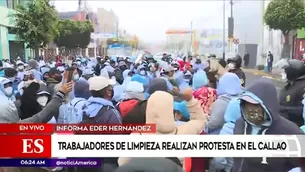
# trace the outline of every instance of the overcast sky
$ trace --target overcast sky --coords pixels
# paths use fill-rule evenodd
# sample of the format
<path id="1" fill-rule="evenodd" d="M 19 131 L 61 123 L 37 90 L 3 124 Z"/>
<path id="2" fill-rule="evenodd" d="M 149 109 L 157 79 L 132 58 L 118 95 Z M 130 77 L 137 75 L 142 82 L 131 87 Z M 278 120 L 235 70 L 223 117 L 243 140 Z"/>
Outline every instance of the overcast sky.
<path id="1" fill-rule="evenodd" d="M 94 1 L 87 1 L 88 6 L 94 11 L 98 8 L 104 8 L 108 10 L 112 9 L 119 18 L 119 25 L 121 29 L 125 29 L 128 33 L 135 34 L 141 39 L 145 41 L 154 42 L 165 40 L 166 36 L 165 31 L 171 28 L 191 28 L 191 21 L 193 21 L 193 28 L 222 28 L 222 6 L 223 2 L 221 1 L 170 1 L 102 1 L 96 0 Z M 59 11 L 73 11 L 77 10 L 78 4 L 78 0 L 55 0 L 54 4 Z"/>

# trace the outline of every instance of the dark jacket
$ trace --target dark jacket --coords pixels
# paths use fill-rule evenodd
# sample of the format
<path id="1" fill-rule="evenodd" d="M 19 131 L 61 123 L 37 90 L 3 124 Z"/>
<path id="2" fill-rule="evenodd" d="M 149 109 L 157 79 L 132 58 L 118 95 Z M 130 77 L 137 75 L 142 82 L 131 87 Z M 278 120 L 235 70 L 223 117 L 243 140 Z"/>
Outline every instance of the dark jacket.
<path id="1" fill-rule="evenodd" d="M 271 120 L 266 121 L 266 125 L 259 130 L 257 134 L 276 135 L 300 135 L 304 134 L 298 126 L 279 115 L 279 101 L 278 103 L 276 88 L 270 80 L 264 79 L 260 79 L 247 89 L 248 92 L 244 93 L 258 101 L 265 110 L 265 112 Z M 269 158 L 265 159 L 268 164 L 262 164 L 262 158 L 234 158 L 234 163 L 232 172 L 262 172 L 260 171 L 269 172 L 287 172 L 293 168 L 301 166 L 300 162 L 301 158 Z M 234 134 L 251 134 L 255 131 L 253 126 L 243 118 L 243 113 L 242 117 L 236 122 L 234 130 Z M 240 98 L 242 99 L 243 94 Z M 240 107 L 243 109 L 243 106 Z M 243 102 L 243 100 L 240 101 Z"/>
<path id="2" fill-rule="evenodd" d="M 247 52 L 244 56 L 243 61 L 244 59 L 244 64 L 247 66 L 249 64 L 250 54 L 248 53 Z"/>
<path id="3" fill-rule="evenodd" d="M 302 101 L 305 95 L 305 75 L 300 77 L 295 81 L 293 82 L 287 82 L 286 86 L 281 90 L 280 95 L 280 112 L 282 116 L 295 123 L 300 127 L 304 124 L 304 120 L 302 116 L 303 108 L 303 106 Z"/>
<path id="4" fill-rule="evenodd" d="M 15 123 L 15 122 L 20 123 L 46 123 L 51 120 L 52 117 L 58 118 L 57 117 L 59 113 L 59 108 L 62 104 L 64 100 L 64 94 L 60 92 L 57 92 L 54 98 L 47 104 L 45 108 L 43 108 L 40 112 L 36 114 L 31 117 L 27 118 L 23 120 L 17 121 L 8 121 L 2 120 L 4 119 L 0 117 L 0 123 L 6 123 L 10 122 Z M 16 110 L 20 107 L 17 107 L 20 105 L 20 101 L 16 101 L 15 105 L 17 109 Z M 15 114 L 18 115 L 18 113 Z M 0 115 L 5 115 L 3 114 L 2 114 Z M 13 115 L 12 113 L 11 115 Z M 5 119 L 7 119 L 6 117 Z"/>
<path id="5" fill-rule="evenodd" d="M 20 109 L 20 116 L 21 120 L 31 117 L 35 114 L 39 113 L 42 109 L 41 105 L 37 102 L 37 94 L 36 94 L 40 88 L 40 85 L 37 83 L 33 82 L 26 88 L 24 88 L 24 92 L 21 97 L 20 102 L 21 102 Z"/>

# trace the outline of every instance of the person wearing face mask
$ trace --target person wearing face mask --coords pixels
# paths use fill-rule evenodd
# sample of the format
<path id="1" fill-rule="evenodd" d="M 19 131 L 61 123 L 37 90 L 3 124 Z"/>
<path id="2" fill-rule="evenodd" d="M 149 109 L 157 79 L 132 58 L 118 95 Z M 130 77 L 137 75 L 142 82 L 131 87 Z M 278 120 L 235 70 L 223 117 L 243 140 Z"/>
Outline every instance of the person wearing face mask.
<path id="1" fill-rule="evenodd" d="M 87 101 L 85 105 L 84 110 L 85 118 L 89 118 L 98 117 L 97 123 L 105 124 L 105 122 L 108 124 L 121 124 L 121 117 L 119 113 L 114 107 L 114 106 L 111 101 L 113 96 L 113 87 L 116 83 L 115 79 L 111 79 L 104 77 L 100 76 L 96 76 L 89 79 L 89 90 L 91 91 L 91 95 L 92 95 Z"/>
<path id="2" fill-rule="evenodd" d="M 51 98 L 51 96 L 45 84 L 41 83 L 40 86 L 39 90 L 37 92 L 37 101 L 43 109 L 44 106 L 45 107 L 50 100 Z"/>
<path id="3" fill-rule="evenodd" d="M 175 70 L 174 69 L 171 65 L 168 65 L 164 67 L 161 72 L 161 76 L 160 78 L 165 80 L 167 82 L 168 90 L 173 94 L 178 94 L 180 92 L 178 88 L 178 86 L 175 80 L 174 79 L 174 74 Z"/>
<path id="4" fill-rule="evenodd" d="M 42 73 L 41 75 L 40 71 L 36 70 L 39 68 L 38 63 L 36 60 L 32 59 L 28 61 L 28 65 L 30 69 L 31 70 L 32 70 L 34 74 L 34 78 L 37 80 L 41 80 L 42 78 Z"/>
<path id="5" fill-rule="evenodd" d="M 296 125 L 279 115 L 280 105 L 278 100 L 276 88 L 270 79 L 260 78 L 254 84 L 247 88 L 246 92 L 241 95 L 240 100 L 241 117 L 236 121 L 234 131 L 234 135 L 302 135 L 304 134 L 300 128 Z M 301 162 L 302 158 L 268 158 L 264 157 L 262 158 L 234 158 L 234 162 L 232 172 L 256 172 L 260 171 L 281 172 L 285 172 L 297 167 L 301 167 L 303 172 L 303 169 Z"/>
<path id="6" fill-rule="evenodd" d="M 23 89 L 29 86 L 31 82 L 33 82 L 34 79 L 35 81 L 34 75 L 32 71 L 25 71 L 23 78 L 23 80 L 18 84 L 17 88 L 19 96 L 21 96 L 23 93 Z"/>
<path id="7" fill-rule="evenodd" d="M 147 72 L 145 66 L 144 65 L 140 65 L 137 69 L 138 70 L 140 75 L 146 77 L 147 76 Z"/>
<path id="8" fill-rule="evenodd" d="M 280 92 L 280 111 L 281 115 L 285 117 L 299 126 L 303 125 L 304 121 L 301 114 L 302 114 L 303 106 L 302 101 L 305 96 L 305 89 L 304 91 L 305 83 L 305 71 L 304 62 L 300 61 L 296 59 L 293 59 L 288 61 L 288 66 L 284 69 L 287 77 L 286 78 L 287 81 L 285 86 Z"/>
<path id="9" fill-rule="evenodd" d="M 32 82 L 28 87 L 24 88 L 23 94 L 21 96 L 20 100 L 19 115 L 21 119 L 25 119 L 31 117 L 35 114 L 39 113 L 43 108 L 46 104 L 48 102 L 42 102 L 42 100 L 43 98 L 38 99 L 39 97 L 38 93 L 40 89 L 40 84 L 36 82 Z M 41 93 L 43 93 L 42 91 Z"/>
<path id="10" fill-rule="evenodd" d="M 37 101 L 41 107 L 42 109 L 50 102 L 51 98 L 51 96 L 45 84 L 41 82 L 40 87 L 37 93 Z M 57 123 L 55 117 L 53 117 L 48 123 L 54 124 Z"/>
<path id="11" fill-rule="evenodd" d="M 2 77 L 0 77 L 0 87 L 1 91 L 0 92 L 0 96 L 5 97 L 7 100 L 14 101 L 16 100 L 14 93 L 13 86 L 13 82 L 10 80 L 6 78 Z"/>
<path id="12" fill-rule="evenodd" d="M 17 61 L 17 68 L 18 72 L 17 77 L 21 82 L 23 80 L 24 74 L 25 73 L 24 70 L 24 63 L 21 61 Z"/>
<path id="13" fill-rule="evenodd" d="M 17 75 L 18 73 L 16 69 L 12 68 L 5 68 L 5 77 L 11 81 L 12 81 L 13 85 L 13 88 L 15 95 L 18 91 L 18 84 L 22 81 L 18 79 L 17 80 Z"/>
<path id="14" fill-rule="evenodd" d="M 191 83 L 192 79 L 192 75 L 193 76 L 191 72 L 187 71 L 186 71 L 184 75 L 184 80 L 188 85 L 192 85 L 192 81 Z"/>
<path id="15" fill-rule="evenodd" d="M 227 65 L 226 67 L 228 71 L 234 73 L 240 78 L 241 84 L 244 88 L 245 86 L 246 77 L 245 75 L 241 68 L 242 63 L 242 59 L 239 55 L 235 55 L 237 56 L 228 59 L 227 61 Z"/>
<path id="16" fill-rule="evenodd" d="M 122 124 L 122 120 L 120 114 L 116 109 L 112 102 L 113 90 L 112 86 L 116 84 L 115 79 L 110 79 L 106 77 L 100 76 L 94 76 L 88 80 L 89 85 L 89 89 L 91 93 L 91 97 L 85 102 L 83 109 L 82 124 Z M 98 168 L 84 168 L 78 167 L 76 171 L 101 171 L 101 167 L 104 171 L 113 171 L 118 167 L 117 158 L 101 158 L 103 162 L 103 166 Z M 106 168 L 107 166 L 107 170 L 104 170 Z"/>
<path id="17" fill-rule="evenodd" d="M 174 77 L 176 81 L 178 79 L 176 78 L 181 78 L 182 77 L 183 79 L 183 73 L 184 72 L 180 71 L 180 67 L 179 63 L 175 62 L 174 61 L 171 65 L 174 69 L 175 70 Z"/>

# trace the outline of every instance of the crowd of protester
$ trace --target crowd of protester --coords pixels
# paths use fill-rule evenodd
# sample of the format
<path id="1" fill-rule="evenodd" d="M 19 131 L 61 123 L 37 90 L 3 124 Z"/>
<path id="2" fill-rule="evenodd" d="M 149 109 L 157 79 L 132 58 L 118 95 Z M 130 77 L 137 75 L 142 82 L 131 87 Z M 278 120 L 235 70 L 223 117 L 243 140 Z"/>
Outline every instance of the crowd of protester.
<path id="1" fill-rule="evenodd" d="M 192 135 L 231 135 L 236 134 L 251 135 L 304 134 L 295 121 L 286 119 L 280 115 L 281 107 L 277 94 L 276 88 L 270 80 L 262 78 L 246 87 L 246 76 L 241 68 L 242 60 L 239 55 L 225 60 L 211 56 L 207 61 L 194 57 L 181 57 L 173 58 L 165 53 L 162 59 L 154 59 L 152 55 L 144 55 L 138 60 L 120 57 L 96 57 L 96 61 L 86 58 L 78 57 L 69 65 L 60 60 L 49 62 L 30 60 L 26 63 L 18 59 L 14 65 L 6 61 L 0 61 L 0 98 L 1 104 L 0 123 L 48 123 L 71 124 L 85 123 L 106 124 L 156 124 L 157 134 Z M 228 157 L 218 158 L 165 157 L 167 158 L 129 158 L 125 157 L 109 158 L 103 158 L 103 166 L 99 168 L 77 168 L 59 169 L 63 171 L 80 172 L 84 171 L 121 172 L 138 171 L 149 172 L 177 172 L 181 171 L 192 172 L 260 172 L 264 171 L 275 172 L 301 171 L 303 167 L 301 158 L 232 158 Z M 30 168 L 4 168 L 8 171 L 26 171 Z M 42 170 L 37 168 L 31 168 L 31 171 Z"/>

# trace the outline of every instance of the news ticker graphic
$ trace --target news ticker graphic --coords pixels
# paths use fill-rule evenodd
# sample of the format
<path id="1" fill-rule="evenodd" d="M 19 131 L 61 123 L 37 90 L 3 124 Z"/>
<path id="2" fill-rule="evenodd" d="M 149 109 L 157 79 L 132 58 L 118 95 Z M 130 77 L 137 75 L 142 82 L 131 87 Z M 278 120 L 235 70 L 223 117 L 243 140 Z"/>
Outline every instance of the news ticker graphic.
<path id="1" fill-rule="evenodd" d="M 80 158 L 82 159 L 76 158 L 72 159 L 70 158 L 68 159 L 0 159 L 0 166 L 3 167 L 72 167 L 76 166 L 83 167 L 100 167 L 102 163 L 101 159 L 96 159 Z"/>
<path id="2" fill-rule="evenodd" d="M 305 135 L 178 135 L 132 134 L 130 135 L 43 135 L 39 136 L 21 135 L 1 135 L 0 139 L 6 141 L 0 142 L 0 157 L 25 158 L 33 158 L 82 157 L 172 157 L 305 157 L 305 147 L 300 145 L 305 145 Z"/>
<path id="3" fill-rule="evenodd" d="M 45 134 L 60 133 L 67 133 L 90 134 L 128 134 L 132 132 L 151 133 L 155 133 L 156 131 L 156 124 L 136 125 L 129 124 L 125 125 L 106 125 L 76 124 L 0 124 L 0 132 L 3 133 L 9 134 L 32 133 L 41 133 Z"/>

